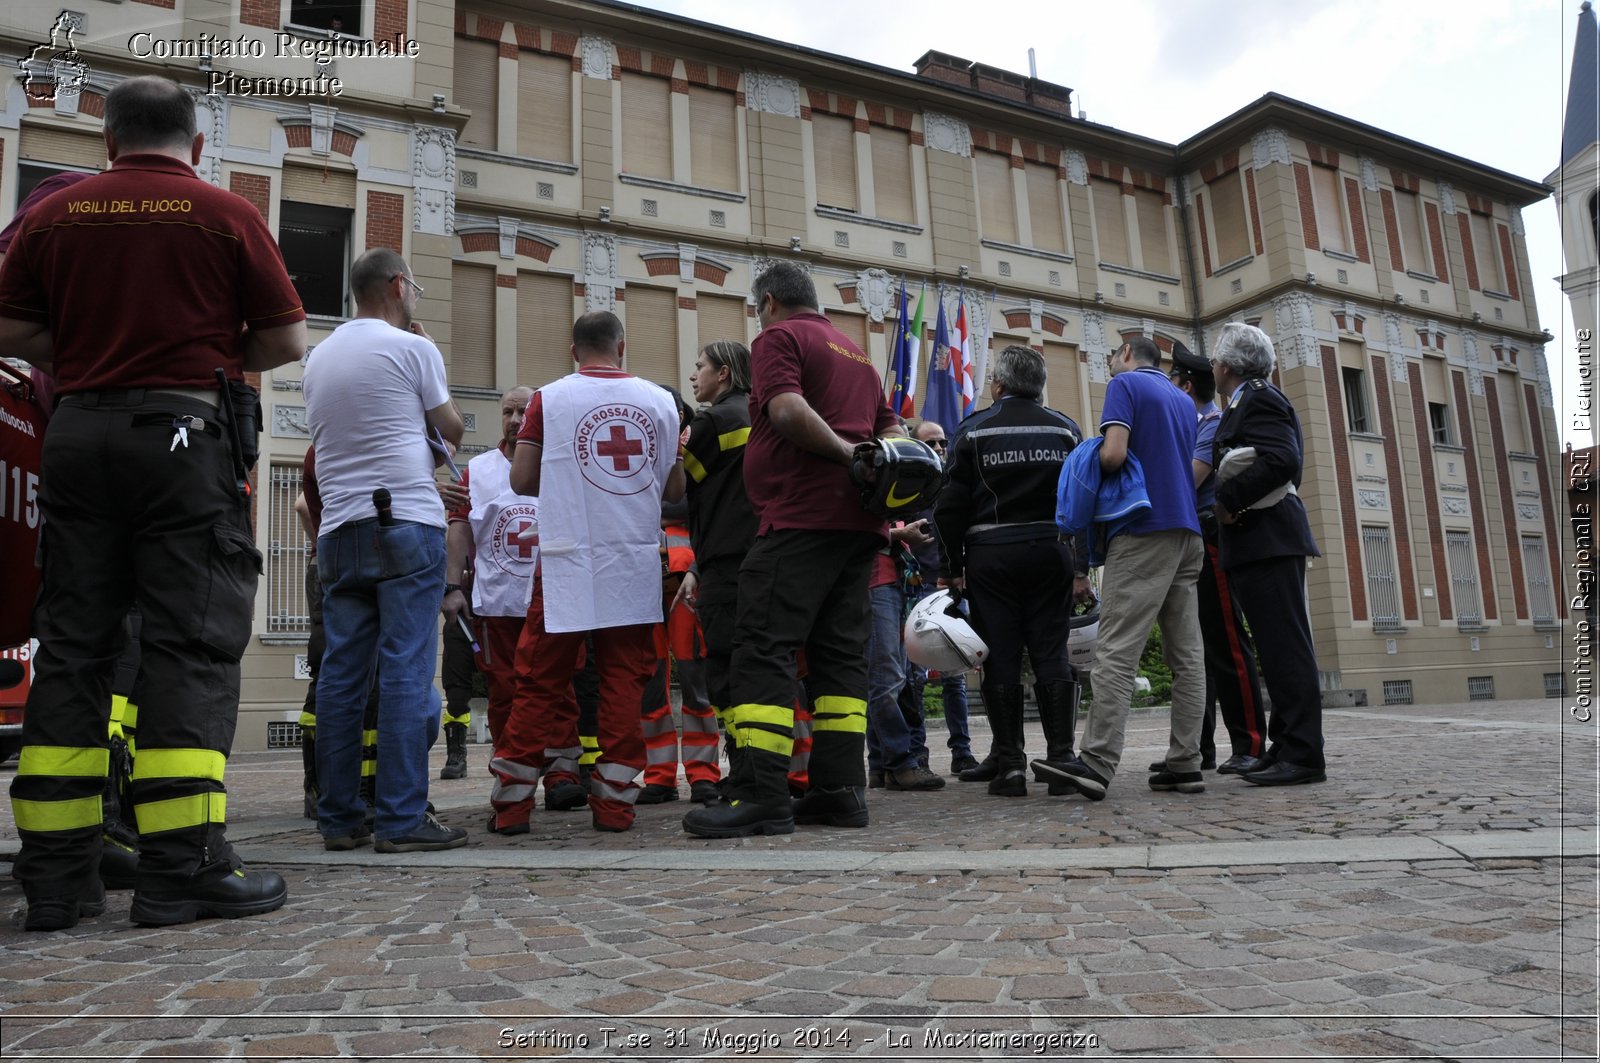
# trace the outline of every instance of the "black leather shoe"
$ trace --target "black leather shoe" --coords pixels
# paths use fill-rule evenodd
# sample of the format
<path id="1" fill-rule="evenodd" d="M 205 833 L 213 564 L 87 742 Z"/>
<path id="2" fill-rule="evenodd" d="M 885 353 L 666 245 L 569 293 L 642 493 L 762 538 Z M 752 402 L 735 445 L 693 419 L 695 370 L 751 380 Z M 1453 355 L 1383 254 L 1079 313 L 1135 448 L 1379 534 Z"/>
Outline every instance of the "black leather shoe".
<path id="1" fill-rule="evenodd" d="M 1217 767 L 1217 763 L 1214 756 L 1203 758 L 1200 766 L 1202 771 L 1214 771 Z"/>
<path id="2" fill-rule="evenodd" d="M 522 820 L 503 826 L 498 825 L 498 816 L 492 813 L 488 820 L 487 829 L 488 833 L 506 836 L 522 835 L 530 833 L 531 825 L 529 821 Z"/>
<path id="3" fill-rule="evenodd" d="M 1025 797 L 1027 793 L 1025 773 L 1019 769 L 1013 769 L 1000 774 L 988 784 L 987 791 L 990 795 L 1006 797 Z"/>
<path id="4" fill-rule="evenodd" d="M 1065 783 L 1081 795 L 1093 801 L 1099 801 L 1104 798 L 1109 782 L 1082 762 L 1081 758 L 1076 757 L 1060 766 L 1059 771 L 1051 773 L 1057 775 L 1061 783 Z M 1056 792 L 1053 784 L 1051 793 Z M 1048 765 L 1052 762 L 1039 762 Z"/>
<path id="5" fill-rule="evenodd" d="M 74 899 L 62 897 L 30 900 L 21 919 L 21 928 L 26 931 L 56 931 L 74 928 L 83 917 L 93 917 L 103 914 L 106 904 L 105 887 L 98 878 L 88 886 L 88 895 Z"/>
<path id="6" fill-rule="evenodd" d="M 966 754 L 957 754 L 952 757 L 951 773 L 958 777 L 967 771 L 979 768 L 979 762 L 967 752 Z"/>
<path id="7" fill-rule="evenodd" d="M 1220 774 L 1232 774 L 1243 775 L 1260 771 L 1269 766 L 1263 759 L 1244 754 L 1238 754 L 1219 765 L 1216 770 Z"/>
<path id="8" fill-rule="evenodd" d="M 868 812 L 864 787 L 847 787 L 813 788 L 793 803 L 793 818 L 797 824 L 817 824 L 861 829 L 868 825 Z"/>
<path id="9" fill-rule="evenodd" d="M 652 805 L 676 801 L 680 798 L 676 787 L 662 784 L 648 784 L 641 789 L 634 802 L 638 805 Z"/>
<path id="10" fill-rule="evenodd" d="M 998 761 L 991 755 L 985 758 L 974 767 L 959 772 L 958 779 L 963 782 L 986 782 L 993 781 L 999 774 Z"/>
<path id="11" fill-rule="evenodd" d="M 249 870 L 241 868 L 208 882 L 174 890 L 143 890 L 135 892 L 130 912 L 130 920 L 140 926 L 167 926 L 191 922 L 205 918 L 239 918 L 275 911 L 287 901 L 287 887 L 281 876 L 274 872 Z"/>
<path id="12" fill-rule="evenodd" d="M 705 805 L 717 804 L 723 801 L 723 794 L 717 783 L 706 781 L 691 782 L 690 800 L 695 803 Z"/>
<path id="13" fill-rule="evenodd" d="M 1189 772 L 1161 771 L 1150 775 L 1148 781 L 1150 789 L 1157 792 L 1174 791 L 1184 793 L 1200 793 L 1206 789 L 1202 773 L 1198 771 Z"/>
<path id="14" fill-rule="evenodd" d="M 1243 775 L 1244 780 L 1255 785 L 1266 786 L 1284 786 L 1326 782 L 1326 774 L 1324 769 L 1311 767 L 1280 761 L 1262 770 Z"/>
<path id="15" fill-rule="evenodd" d="M 136 847 L 130 846 L 107 835 L 103 838 L 99 874 L 100 879 L 107 890 L 130 890 L 135 888 L 139 855 Z"/>
<path id="16" fill-rule="evenodd" d="M 568 811 L 588 807 L 588 793 L 582 785 L 576 782 L 562 782 L 553 787 L 547 787 L 545 793 L 545 804 L 548 811 Z"/>
<path id="17" fill-rule="evenodd" d="M 682 825 L 686 832 L 697 837 L 717 839 L 760 835 L 793 834 L 795 826 L 795 818 L 788 804 L 758 804 L 746 801 L 735 800 L 730 802 L 693 810 L 684 817 Z"/>

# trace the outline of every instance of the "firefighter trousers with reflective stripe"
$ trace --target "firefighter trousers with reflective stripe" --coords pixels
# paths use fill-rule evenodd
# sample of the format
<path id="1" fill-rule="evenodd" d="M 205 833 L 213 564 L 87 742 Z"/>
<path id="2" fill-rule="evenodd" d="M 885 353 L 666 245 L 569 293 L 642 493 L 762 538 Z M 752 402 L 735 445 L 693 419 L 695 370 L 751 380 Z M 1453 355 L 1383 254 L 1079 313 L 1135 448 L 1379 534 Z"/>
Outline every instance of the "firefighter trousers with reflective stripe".
<path id="1" fill-rule="evenodd" d="M 672 612 L 666 625 L 657 625 L 653 636 L 657 658 L 654 672 L 646 686 L 641 707 L 641 722 L 646 748 L 645 784 L 676 787 L 679 761 L 679 727 L 682 733 L 681 754 L 684 775 L 688 782 L 715 782 L 720 778 L 717 722 L 706 693 L 704 674 L 704 643 L 695 616 L 681 603 Z M 670 693 L 671 675 L 676 668 L 681 696 L 679 722 L 674 721 Z"/>
<path id="2" fill-rule="evenodd" d="M 29 897 L 76 896 L 97 872 L 113 671 L 124 646 L 124 619 L 136 601 L 142 613 L 140 670 L 129 700 L 139 706 L 139 746 L 132 790 L 141 837 L 140 886 L 146 890 L 182 886 L 197 872 L 223 873 L 235 863 L 224 832 L 223 762 L 233 742 L 239 699 L 240 659 L 250 637 L 260 557 L 250 537 L 247 507 L 235 487 L 231 456 L 221 436 L 191 431 L 187 446 L 172 447 L 174 431 L 141 415 L 216 417 L 207 404 L 175 396 L 144 397 L 132 392 L 117 396 L 67 395 L 52 420 L 45 440 L 41 484 L 43 586 L 33 619 L 40 644 L 23 727 L 24 759 L 10 789 L 22 847 L 13 869 Z"/>
<path id="3" fill-rule="evenodd" d="M 870 627 L 868 580 L 872 559 L 882 544 L 882 536 L 862 532 L 782 530 L 758 538 L 741 567 L 735 646 L 731 660 L 729 717 L 741 755 L 731 783 L 734 797 L 769 805 L 788 800 L 787 776 L 795 743 L 794 697 L 798 675 L 797 653 L 804 648 L 808 672 L 805 684 L 813 705 L 812 744 L 808 776 L 813 787 L 864 786 L 868 674 L 865 653 Z"/>

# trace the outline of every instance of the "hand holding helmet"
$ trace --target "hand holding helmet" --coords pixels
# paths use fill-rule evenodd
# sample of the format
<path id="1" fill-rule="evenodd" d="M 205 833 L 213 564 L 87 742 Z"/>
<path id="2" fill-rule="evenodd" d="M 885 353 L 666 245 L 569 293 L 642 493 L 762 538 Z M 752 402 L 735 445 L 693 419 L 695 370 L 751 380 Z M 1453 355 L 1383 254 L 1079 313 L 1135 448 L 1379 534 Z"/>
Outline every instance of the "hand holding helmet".
<path id="1" fill-rule="evenodd" d="M 948 675 L 960 674 L 981 666 L 989 654 L 988 647 L 971 626 L 960 606 L 960 592 L 942 589 L 919 601 L 906 620 L 903 631 L 906 656 L 914 663 L 924 668 Z"/>
<path id="2" fill-rule="evenodd" d="M 863 509 L 886 519 L 894 519 L 923 510 L 932 504 L 943 485 L 944 473 L 942 461 L 927 443 L 897 435 L 861 443 L 855 446 L 850 469 L 851 480 L 861 492 Z"/>

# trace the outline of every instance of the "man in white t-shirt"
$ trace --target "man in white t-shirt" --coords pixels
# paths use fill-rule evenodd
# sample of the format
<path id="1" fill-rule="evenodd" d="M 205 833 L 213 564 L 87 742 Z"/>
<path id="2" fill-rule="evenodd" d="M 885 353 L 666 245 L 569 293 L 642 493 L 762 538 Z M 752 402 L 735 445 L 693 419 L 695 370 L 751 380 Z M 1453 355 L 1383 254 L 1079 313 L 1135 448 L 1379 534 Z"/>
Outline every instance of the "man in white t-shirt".
<path id="1" fill-rule="evenodd" d="M 665 389 L 624 372 L 623 323 L 608 311 L 582 315 L 573 326 L 573 351 L 578 370 L 535 391 L 518 435 L 509 478 L 512 491 L 539 497 L 539 556 L 526 623 L 518 649 L 517 688 L 509 718 L 498 736 L 491 768 L 497 780 L 492 799 L 497 833 L 525 833 L 535 784 L 548 765 L 547 751 L 560 750 L 577 731 L 571 681 L 587 635 L 592 635 L 601 688 L 598 721 L 600 754 L 591 771 L 589 803 L 596 831 L 622 831 L 631 828 L 645 757 L 640 712 L 644 687 L 655 668 L 654 627 L 662 622 L 660 534 L 660 502 L 681 499 L 684 489 L 677 408 Z"/>
<path id="2" fill-rule="evenodd" d="M 313 350 L 302 383 L 324 505 L 316 558 L 324 592 L 325 652 L 318 682 L 318 824 L 328 850 L 352 850 L 374 836 L 378 852 L 432 851 L 465 844 L 466 831 L 441 826 L 428 809 L 428 752 L 438 734 L 439 698 L 433 684 L 445 571 L 445 512 L 432 476 L 437 459 L 426 438 L 431 429 L 456 445 L 464 433 L 464 421 L 448 392 L 442 355 L 413 317 L 421 289 L 400 254 L 379 248 L 358 257 L 349 277 L 358 313 Z M 379 682 L 378 765 L 374 830 L 366 829 L 360 791 L 362 712 L 375 668 Z"/>

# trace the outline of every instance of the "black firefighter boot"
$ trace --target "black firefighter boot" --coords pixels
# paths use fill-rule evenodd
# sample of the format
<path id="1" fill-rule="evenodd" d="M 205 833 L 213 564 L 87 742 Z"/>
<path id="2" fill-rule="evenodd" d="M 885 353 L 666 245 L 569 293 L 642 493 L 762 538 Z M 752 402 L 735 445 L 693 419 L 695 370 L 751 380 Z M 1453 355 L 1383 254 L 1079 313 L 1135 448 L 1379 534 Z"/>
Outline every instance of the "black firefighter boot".
<path id="1" fill-rule="evenodd" d="M 447 745 L 447 757 L 440 774 L 441 780 L 453 780 L 465 778 L 467 769 L 467 755 L 466 746 L 467 726 L 460 723 L 447 723 L 444 728 Z"/>
<path id="2" fill-rule="evenodd" d="M 317 807 L 320 796 L 320 787 L 318 779 L 316 749 L 316 732 L 314 727 L 301 726 L 304 786 L 303 817 L 314 821 L 318 818 Z"/>
<path id="3" fill-rule="evenodd" d="M 984 691 L 986 709 L 993 737 L 992 755 L 996 761 L 996 776 L 989 782 L 988 793 L 995 796 L 1017 797 L 1026 796 L 1025 757 L 1023 731 L 1023 713 L 1025 688 L 1019 684 L 996 685 Z"/>
<path id="4" fill-rule="evenodd" d="M 1076 789 L 1065 781 L 1065 765 L 1074 758 L 1075 727 L 1080 688 L 1078 683 L 1067 680 L 1056 680 L 1035 684 L 1035 691 L 1046 742 L 1045 758 L 1031 762 L 1035 781 L 1049 784 L 1049 793 L 1055 795 L 1075 793 Z"/>

